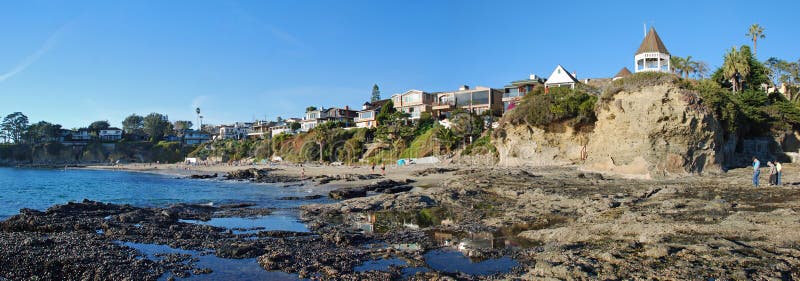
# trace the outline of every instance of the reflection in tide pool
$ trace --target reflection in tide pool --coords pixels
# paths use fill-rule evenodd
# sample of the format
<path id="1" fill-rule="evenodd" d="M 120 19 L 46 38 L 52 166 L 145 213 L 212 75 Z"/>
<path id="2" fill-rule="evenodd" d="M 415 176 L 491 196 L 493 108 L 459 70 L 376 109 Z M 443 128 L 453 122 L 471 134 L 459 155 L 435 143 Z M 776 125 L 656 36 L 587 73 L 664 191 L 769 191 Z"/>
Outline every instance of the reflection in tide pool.
<path id="1" fill-rule="evenodd" d="M 213 271 L 208 274 L 193 275 L 179 280 L 282 280 L 301 280 L 296 274 L 292 274 L 276 271 L 267 271 L 260 267 L 255 258 L 247 259 L 226 259 L 217 257 L 212 254 L 195 251 L 172 248 L 165 245 L 136 243 L 128 242 L 118 242 L 122 245 L 135 249 L 151 260 L 157 260 L 161 259 L 160 254 L 173 254 L 190 255 L 198 260 L 193 266 L 197 268 L 208 268 Z M 166 280 L 170 277 L 177 277 L 168 272 L 158 280 Z"/>
<path id="2" fill-rule="evenodd" d="M 440 208 L 422 209 L 417 212 L 404 212 L 388 211 L 356 214 L 345 218 L 354 226 L 365 233 L 382 233 L 393 230 L 402 229 L 429 229 L 424 232 L 442 249 L 430 250 L 424 254 L 425 267 L 409 267 L 403 268 L 403 276 L 407 277 L 414 274 L 431 270 L 454 273 L 461 272 L 472 275 L 489 275 L 508 272 L 520 264 L 509 256 L 504 256 L 497 258 L 488 258 L 497 254 L 497 250 L 514 250 L 534 246 L 532 242 L 516 236 L 522 231 L 530 228 L 526 225 L 517 225 L 492 231 L 451 231 L 446 229 L 458 229 L 456 221 L 450 216 L 448 210 Z M 371 270 L 387 270 L 391 266 L 407 266 L 406 262 L 397 258 L 389 258 L 369 261 L 354 269 L 358 271 Z M 416 243 L 382 245 L 402 251 L 417 251 L 423 248 Z"/>
<path id="3" fill-rule="evenodd" d="M 519 265 L 519 263 L 509 257 L 502 257 L 494 259 L 488 259 L 478 262 L 474 262 L 469 258 L 457 251 L 446 249 L 428 251 L 424 256 L 427 264 L 431 269 L 439 271 L 452 273 L 463 272 L 472 275 L 489 275 L 499 273 L 504 273 Z"/>
<path id="4" fill-rule="evenodd" d="M 260 231 L 277 230 L 281 231 L 308 232 L 310 231 L 306 225 L 298 220 L 296 213 L 285 211 L 278 211 L 266 216 L 250 217 L 237 217 L 213 218 L 207 221 L 193 220 L 180 220 L 181 222 L 213 226 L 217 227 L 226 228 L 232 230 L 234 234 L 252 234 Z"/>

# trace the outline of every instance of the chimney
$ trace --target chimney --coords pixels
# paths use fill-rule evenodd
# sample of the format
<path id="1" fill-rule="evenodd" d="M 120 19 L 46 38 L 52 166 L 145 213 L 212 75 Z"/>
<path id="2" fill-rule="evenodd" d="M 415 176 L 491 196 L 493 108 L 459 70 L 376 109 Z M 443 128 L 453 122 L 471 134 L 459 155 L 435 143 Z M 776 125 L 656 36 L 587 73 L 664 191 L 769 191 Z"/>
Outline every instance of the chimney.
<path id="1" fill-rule="evenodd" d="M 537 80 L 537 76 L 534 74 L 530 74 L 529 77 L 530 80 Z"/>
<path id="2" fill-rule="evenodd" d="M 577 73 L 573 71 L 572 75 L 576 80 L 578 78 L 577 74 L 575 74 Z"/>
<path id="3" fill-rule="evenodd" d="M 345 108 L 345 110 L 349 110 L 349 105 L 346 105 Z"/>
<path id="4" fill-rule="evenodd" d="M 468 90 L 470 89 L 468 85 L 462 85 L 459 89 L 459 91 L 463 91 Z"/>

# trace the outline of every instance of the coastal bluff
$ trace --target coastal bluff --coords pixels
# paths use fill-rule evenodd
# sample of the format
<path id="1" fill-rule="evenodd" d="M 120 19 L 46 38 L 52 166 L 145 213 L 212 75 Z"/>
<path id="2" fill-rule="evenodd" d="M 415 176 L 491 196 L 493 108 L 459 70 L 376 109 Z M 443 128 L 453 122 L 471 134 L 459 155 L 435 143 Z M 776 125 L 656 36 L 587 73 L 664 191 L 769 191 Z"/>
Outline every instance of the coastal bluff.
<path id="1" fill-rule="evenodd" d="M 612 95 L 605 93 L 595 109 L 597 120 L 590 126 L 576 129 L 566 124 L 559 127 L 540 128 L 524 124 L 514 125 L 507 123 L 500 124 L 503 134 L 493 140 L 499 155 L 498 165 L 509 166 L 577 165 L 582 170 L 620 175 L 625 177 L 645 179 L 684 176 L 696 173 L 708 173 L 721 172 L 725 163 L 723 129 L 710 110 L 704 106 L 697 93 L 679 87 L 671 82 L 642 87 L 635 90 L 621 90 Z"/>

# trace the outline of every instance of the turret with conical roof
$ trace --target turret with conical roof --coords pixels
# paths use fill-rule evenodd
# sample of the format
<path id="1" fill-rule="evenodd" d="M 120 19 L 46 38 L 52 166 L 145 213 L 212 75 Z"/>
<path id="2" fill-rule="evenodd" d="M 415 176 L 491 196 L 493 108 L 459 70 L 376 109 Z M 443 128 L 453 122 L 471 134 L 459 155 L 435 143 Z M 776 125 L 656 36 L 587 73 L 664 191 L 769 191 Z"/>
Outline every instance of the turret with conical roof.
<path id="1" fill-rule="evenodd" d="M 653 71 L 670 72 L 670 55 L 666 47 L 661 39 L 656 32 L 655 28 L 651 27 L 635 54 L 635 67 L 634 65 L 635 72 Z"/>

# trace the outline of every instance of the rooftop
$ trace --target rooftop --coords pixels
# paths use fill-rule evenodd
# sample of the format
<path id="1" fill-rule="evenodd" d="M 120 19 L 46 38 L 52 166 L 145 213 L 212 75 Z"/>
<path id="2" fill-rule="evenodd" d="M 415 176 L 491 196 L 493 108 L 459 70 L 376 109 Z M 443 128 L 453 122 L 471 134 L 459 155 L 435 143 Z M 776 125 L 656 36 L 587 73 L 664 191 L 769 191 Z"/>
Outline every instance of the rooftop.
<path id="1" fill-rule="evenodd" d="M 636 53 L 637 55 L 642 53 L 655 52 L 666 54 L 670 54 L 667 49 L 654 28 L 655 27 L 651 27 L 651 28 L 645 37 Z"/>

